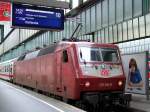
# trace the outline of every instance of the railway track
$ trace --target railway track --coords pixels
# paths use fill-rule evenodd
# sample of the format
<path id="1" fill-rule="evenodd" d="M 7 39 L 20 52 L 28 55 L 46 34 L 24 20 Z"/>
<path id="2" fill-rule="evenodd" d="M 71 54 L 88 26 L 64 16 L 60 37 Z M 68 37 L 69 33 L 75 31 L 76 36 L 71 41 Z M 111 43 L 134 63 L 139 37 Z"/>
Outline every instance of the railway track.
<path id="1" fill-rule="evenodd" d="M 125 107 L 118 106 L 114 107 L 112 110 L 108 111 L 103 111 L 106 112 L 147 112 L 145 111 L 133 108 L 128 107 L 130 108 Z"/>
<path id="2" fill-rule="evenodd" d="M 101 109 L 100 108 L 98 109 L 93 109 L 89 107 L 89 109 L 86 108 L 86 111 L 89 112 L 148 112 L 146 111 L 145 111 L 133 108 L 127 107 L 118 106 L 114 106 L 112 107 L 107 107 L 104 109 L 105 108 Z"/>

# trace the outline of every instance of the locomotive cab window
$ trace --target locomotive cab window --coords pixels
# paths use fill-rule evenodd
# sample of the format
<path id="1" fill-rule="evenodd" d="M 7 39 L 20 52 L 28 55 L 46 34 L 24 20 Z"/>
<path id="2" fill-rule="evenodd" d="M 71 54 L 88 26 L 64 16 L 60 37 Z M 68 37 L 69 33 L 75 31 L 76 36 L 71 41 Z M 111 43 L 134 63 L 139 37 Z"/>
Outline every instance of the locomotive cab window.
<path id="1" fill-rule="evenodd" d="M 116 49 L 105 48 L 95 47 L 79 47 L 78 53 L 79 51 L 79 56 L 80 62 L 101 62 L 99 61 L 108 62 L 119 62 L 120 58 L 119 60 L 118 50 Z"/>
<path id="2" fill-rule="evenodd" d="M 100 52 L 99 48 L 93 48 L 95 47 L 91 48 L 93 47 L 89 48 L 91 47 L 80 47 L 79 49 L 79 53 L 80 61 L 83 62 L 89 62 L 98 61 L 102 61 L 100 54 Z"/>
<path id="3" fill-rule="evenodd" d="M 119 60 L 118 51 L 116 49 L 112 49 L 105 48 L 101 49 L 102 55 L 104 61 L 114 62 L 118 62 Z"/>
<path id="4" fill-rule="evenodd" d="M 64 50 L 63 53 L 63 62 L 66 63 L 68 62 L 68 55 L 67 50 Z"/>

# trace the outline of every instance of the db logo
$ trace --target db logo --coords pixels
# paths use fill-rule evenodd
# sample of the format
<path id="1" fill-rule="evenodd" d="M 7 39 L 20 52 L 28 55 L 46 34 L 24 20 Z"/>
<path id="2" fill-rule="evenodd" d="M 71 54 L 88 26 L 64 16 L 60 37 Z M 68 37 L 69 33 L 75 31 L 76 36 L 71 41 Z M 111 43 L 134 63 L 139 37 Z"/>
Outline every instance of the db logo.
<path id="1" fill-rule="evenodd" d="M 105 69 L 104 69 L 100 71 L 100 74 L 103 76 L 108 76 L 109 74 L 109 70 Z"/>

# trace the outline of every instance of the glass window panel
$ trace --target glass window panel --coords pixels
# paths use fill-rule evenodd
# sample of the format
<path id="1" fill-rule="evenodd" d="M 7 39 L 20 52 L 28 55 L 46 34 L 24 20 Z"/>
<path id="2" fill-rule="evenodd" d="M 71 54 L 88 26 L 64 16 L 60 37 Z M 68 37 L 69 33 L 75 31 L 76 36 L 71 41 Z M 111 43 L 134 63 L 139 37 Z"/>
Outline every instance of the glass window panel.
<path id="1" fill-rule="evenodd" d="M 63 31 L 61 31 L 61 39 L 63 39 Z M 72 34 L 72 33 L 71 32 L 71 34 Z"/>
<path id="2" fill-rule="evenodd" d="M 86 2 L 88 0 L 83 0 L 83 2 Z"/>
<path id="3" fill-rule="evenodd" d="M 43 40 L 43 35 L 44 34 L 40 35 L 41 47 L 43 47 L 43 43 L 44 39 Z"/>
<path id="4" fill-rule="evenodd" d="M 126 46 L 125 44 L 126 47 L 130 47 L 130 42 L 126 42 Z"/>
<path id="5" fill-rule="evenodd" d="M 125 48 L 125 52 L 127 55 L 128 51 L 128 48 Z"/>
<path id="6" fill-rule="evenodd" d="M 79 0 L 72 0 L 72 8 L 74 8 L 78 6 L 79 4 Z"/>
<path id="7" fill-rule="evenodd" d="M 81 13 L 77 16 L 77 24 L 81 23 L 82 20 Z M 81 28 L 78 35 L 81 36 L 82 34 L 82 29 L 81 31 L 82 27 L 81 26 Z M 71 28 L 71 20 L 70 23 L 70 32 L 72 35 Z"/>
<path id="8" fill-rule="evenodd" d="M 135 40 L 135 46 L 139 46 L 139 40 Z"/>
<path id="9" fill-rule="evenodd" d="M 116 22 L 120 22 L 123 21 L 123 0 L 116 0 Z"/>
<path id="10" fill-rule="evenodd" d="M 149 50 L 148 45 L 147 43 L 145 46 L 145 51 L 148 51 Z"/>
<path id="11" fill-rule="evenodd" d="M 95 38 L 93 41 L 93 35 L 89 35 L 89 37 L 87 38 L 89 38 L 91 42 L 95 42 Z"/>
<path id="12" fill-rule="evenodd" d="M 96 6 L 96 25 L 97 29 L 100 29 L 101 27 L 101 19 L 102 21 L 101 13 L 102 15 L 101 10 L 101 3 L 98 3 Z"/>
<path id="13" fill-rule="evenodd" d="M 127 19 L 132 18 L 132 0 L 124 0 L 124 9 L 125 7 L 124 12 L 124 19 Z"/>
<path id="14" fill-rule="evenodd" d="M 145 23 L 144 16 L 139 18 L 139 23 L 140 33 L 140 37 L 145 37 Z"/>
<path id="15" fill-rule="evenodd" d="M 139 38 L 139 31 L 138 22 L 138 18 L 134 18 L 136 19 L 133 19 L 133 26 L 134 38 Z"/>
<path id="16" fill-rule="evenodd" d="M 108 43 L 109 42 L 108 29 L 109 28 L 105 28 L 105 43 Z"/>
<path id="17" fill-rule="evenodd" d="M 94 38 L 95 42 L 98 42 L 98 32 L 94 32 Z"/>
<path id="18" fill-rule="evenodd" d="M 64 26 L 64 37 L 67 38 L 67 30 L 66 32 L 67 27 L 67 23 L 65 21 Z M 55 40 L 55 35 L 54 38 Z"/>
<path id="19" fill-rule="evenodd" d="M 133 0 L 134 5 L 133 3 L 134 10 L 132 11 L 134 11 L 133 14 L 134 18 L 135 16 L 139 16 L 142 15 L 142 0 Z"/>
<path id="20" fill-rule="evenodd" d="M 89 38 L 89 35 L 86 35 L 86 40 L 90 39 Z M 92 40 L 91 39 L 91 41 L 92 41 Z"/>
<path id="21" fill-rule="evenodd" d="M 82 18 L 81 16 L 82 20 L 82 31 L 84 35 L 85 33 L 85 12 L 82 12 Z"/>
<path id="22" fill-rule="evenodd" d="M 62 39 L 61 34 L 61 30 L 60 32 L 58 32 L 59 39 L 61 42 Z M 70 36 L 69 35 L 69 37 L 70 37 Z"/>
<path id="23" fill-rule="evenodd" d="M 118 41 L 117 29 L 117 25 L 114 25 L 113 28 L 113 34 L 114 40 L 113 38 L 114 42 L 116 42 Z"/>
<path id="24" fill-rule="evenodd" d="M 136 47 L 136 52 L 139 52 L 139 46 Z"/>
<path id="25" fill-rule="evenodd" d="M 91 29 L 90 28 L 91 24 L 89 23 L 91 23 L 90 18 L 90 10 L 89 8 L 86 12 L 86 33 L 89 33 Z M 94 18 L 94 17 L 93 16 L 93 18 Z"/>
<path id="26" fill-rule="evenodd" d="M 71 36 L 73 31 L 72 27 L 72 23 L 69 19 L 68 22 L 68 27 L 69 35 L 68 33 L 70 39 Z M 61 39 L 62 37 L 62 31 L 61 33 Z"/>
<path id="27" fill-rule="evenodd" d="M 109 23 L 110 25 L 115 23 L 115 0 L 109 0 Z"/>
<path id="28" fill-rule="evenodd" d="M 150 14 L 146 15 L 146 36 L 149 36 L 150 34 Z"/>
<path id="29" fill-rule="evenodd" d="M 147 46 L 147 50 L 149 51 L 150 54 L 150 44 L 148 44 Z"/>
<path id="30" fill-rule="evenodd" d="M 47 45 L 49 45 L 50 39 L 49 38 L 50 36 L 48 31 L 47 33 L 47 38 L 46 36 L 47 40 Z"/>
<path id="31" fill-rule="evenodd" d="M 95 11 L 95 7 L 94 5 L 91 9 L 91 31 L 94 31 L 96 26 L 95 25 L 95 21 L 96 15 Z"/>
<path id="32" fill-rule="evenodd" d="M 148 1 L 149 5 L 148 3 L 149 9 L 150 12 L 150 0 Z"/>
<path id="33" fill-rule="evenodd" d="M 72 26 L 73 32 L 74 32 L 77 26 L 76 21 L 75 20 L 77 19 L 73 18 Z M 77 34 L 73 35 L 76 36 L 76 35 Z"/>
<path id="34" fill-rule="evenodd" d="M 53 36 L 52 32 L 49 31 L 49 36 L 50 34 L 49 38 L 50 42 L 49 44 L 51 44 L 53 41 Z M 63 31 L 62 30 L 62 32 L 63 32 Z"/>
<path id="35" fill-rule="evenodd" d="M 46 44 L 46 38 L 45 34 L 47 33 L 44 33 L 42 37 L 43 37 L 43 45 Z"/>
<path id="36" fill-rule="evenodd" d="M 141 40 L 140 41 L 140 45 L 144 45 L 145 44 L 145 40 L 143 39 Z"/>
<path id="37" fill-rule="evenodd" d="M 60 38 L 59 39 L 59 34 L 60 33 L 56 32 L 57 42 L 58 42 Z M 67 37 L 68 37 L 68 36 L 67 35 Z"/>
<path id="38" fill-rule="evenodd" d="M 70 19 L 70 35 L 72 35 L 73 31 L 73 23 Z M 82 31 L 81 30 L 81 32 L 82 32 Z"/>
<path id="39" fill-rule="evenodd" d="M 83 39 L 86 40 L 86 35 L 85 36 L 84 34 Z"/>
<path id="40" fill-rule="evenodd" d="M 122 47 L 122 43 L 119 43 L 118 45 L 121 50 Z"/>
<path id="41" fill-rule="evenodd" d="M 44 33 L 44 44 L 47 45 L 47 33 Z"/>
<path id="42" fill-rule="evenodd" d="M 105 43 L 105 33 L 103 28 L 101 31 L 101 42 L 104 43 Z"/>
<path id="43" fill-rule="evenodd" d="M 107 26 L 108 24 L 108 0 L 104 0 L 102 3 L 102 23 L 103 27 Z"/>
<path id="44" fill-rule="evenodd" d="M 123 24 L 123 40 L 127 40 L 127 23 L 125 21 Z"/>
<path id="45" fill-rule="evenodd" d="M 143 44 L 141 49 L 143 50 L 141 51 L 145 51 L 145 46 Z"/>
<path id="46" fill-rule="evenodd" d="M 60 35 L 59 31 L 58 33 L 57 31 L 57 41 L 60 41 L 61 40 Z"/>
<path id="47" fill-rule="evenodd" d="M 85 40 L 86 39 L 85 36 L 86 35 L 82 36 L 82 39 Z"/>
<path id="48" fill-rule="evenodd" d="M 113 29 L 111 25 L 109 28 L 109 42 L 112 43 L 113 43 Z"/>
<path id="49" fill-rule="evenodd" d="M 54 42 L 57 42 L 56 32 L 55 31 L 53 36 L 54 38 Z M 65 34 L 66 34 L 66 33 L 65 32 Z M 66 35 L 65 36 L 66 38 Z"/>
<path id="50" fill-rule="evenodd" d="M 67 38 L 70 38 L 70 26 L 69 21 L 66 21 L 66 34 Z M 61 38 L 59 37 L 58 37 L 59 39 Z"/>
<path id="51" fill-rule="evenodd" d="M 122 24 L 118 24 L 118 41 L 122 41 Z"/>
<path id="52" fill-rule="evenodd" d="M 133 39 L 133 33 L 132 24 L 132 20 L 130 20 L 126 23 L 128 23 L 128 40 L 131 39 Z"/>
<path id="53" fill-rule="evenodd" d="M 36 46 L 37 48 L 40 44 L 39 37 L 37 37 L 36 40 Z M 26 49 L 26 44 L 25 47 Z"/>
<path id="54" fill-rule="evenodd" d="M 55 32 L 53 32 L 53 42 L 56 42 L 56 39 Z M 65 32 L 64 33 L 65 35 Z"/>
<path id="55" fill-rule="evenodd" d="M 150 38 L 146 38 L 145 40 L 145 44 L 149 44 L 150 42 Z"/>
<path id="56" fill-rule="evenodd" d="M 98 31 L 98 43 L 102 43 L 102 40 L 101 31 Z"/>
<path id="57" fill-rule="evenodd" d="M 131 47 L 135 46 L 134 43 L 134 41 L 131 41 L 130 44 Z"/>
<path id="58" fill-rule="evenodd" d="M 136 47 L 133 47 L 133 52 L 136 52 Z"/>

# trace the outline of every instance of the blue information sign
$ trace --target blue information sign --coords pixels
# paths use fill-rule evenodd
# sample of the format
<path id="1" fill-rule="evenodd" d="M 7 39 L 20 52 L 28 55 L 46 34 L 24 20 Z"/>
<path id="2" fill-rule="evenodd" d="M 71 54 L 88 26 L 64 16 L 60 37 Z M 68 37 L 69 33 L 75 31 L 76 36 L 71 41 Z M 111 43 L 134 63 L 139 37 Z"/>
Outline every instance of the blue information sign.
<path id="1" fill-rule="evenodd" d="M 27 5 L 17 4 L 12 4 L 12 27 L 16 27 L 31 28 L 46 29 L 63 30 L 64 28 L 64 11 L 60 9 L 56 9 L 44 7 L 40 7 Z"/>

